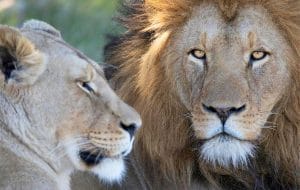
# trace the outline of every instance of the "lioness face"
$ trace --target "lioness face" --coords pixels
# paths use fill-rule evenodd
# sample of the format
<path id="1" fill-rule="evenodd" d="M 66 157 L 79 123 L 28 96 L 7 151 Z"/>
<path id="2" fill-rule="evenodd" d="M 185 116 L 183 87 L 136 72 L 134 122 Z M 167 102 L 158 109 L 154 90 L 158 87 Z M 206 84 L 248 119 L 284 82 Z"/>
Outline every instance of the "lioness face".
<path id="1" fill-rule="evenodd" d="M 194 133 L 196 137 L 200 141 L 199 154 L 201 159 L 210 163 L 228 167 L 246 165 L 249 158 L 255 155 L 255 144 L 263 137 L 262 130 L 272 130 L 272 123 L 268 123 L 268 118 L 277 112 L 273 109 L 289 83 L 288 61 L 292 51 L 285 38 L 281 35 L 279 30 L 271 19 L 268 13 L 262 7 L 246 7 L 239 12 L 235 19 L 229 21 L 225 20 L 218 8 L 211 4 L 204 4 L 194 8 L 193 14 L 181 30 L 177 32 L 171 41 L 167 52 L 168 66 L 171 70 L 170 75 L 175 83 L 177 92 L 182 102 L 191 113 Z"/>
<path id="2" fill-rule="evenodd" d="M 120 180 L 124 171 L 123 157 L 131 151 L 135 131 L 141 126 L 141 120 L 137 112 L 122 101 L 109 86 L 104 77 L 103 70 L 94 62 L 75 49 L 69 46 L 51 26 L 37 21 L 33 21 L 24 26 L 21 32 L 7 27 L 1 27 L 0 46 L 1 91 L 18 106 L 21 105 L 27 119 L 28 126 L 16 130 L 24 141 L 42 157 L 58 172 L 72 171 L 74 168 L 91 171 L 106 181 Z"/>
<path id="3" fill-rule="evenodd" d="M 135 131 L 140 127 L 141 123 L 139 116 L 133 109 L 121 101 L 112 90 L 105 79 L 101 69 L 96 65 L 91 66 L 91 60 L 86 60 L 75 55 L 63 56 L 58 58 L 57 69 L 64 70 L 65 88 L 62 89 L 62 93 L 66 95 L 62 100 L 62 104 L 65 106 L 68 117 L 64 118 L 57 130 L 57 137 L 59 141 L 65 148 L 69 157 L 74 165 L 81 170 L 91 170 L 103 179 L 109 181 L 121 179 L 124 169 L 123 157 L 131 151 L 134 138 Z"/>

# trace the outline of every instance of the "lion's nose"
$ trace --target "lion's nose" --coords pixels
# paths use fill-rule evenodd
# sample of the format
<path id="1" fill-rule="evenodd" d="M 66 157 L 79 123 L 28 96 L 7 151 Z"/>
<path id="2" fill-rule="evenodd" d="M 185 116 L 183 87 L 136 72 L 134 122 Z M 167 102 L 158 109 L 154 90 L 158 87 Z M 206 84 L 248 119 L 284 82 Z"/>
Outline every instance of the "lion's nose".
<path id="1" fill-rule="evenodd" d="M 224 126 L 227 120 L 230 116 L 232 114 L 237 114 L 245 110 L 246 106 L 245 104 L 239 107 L 224 107 L 226 108 L 218 107 L 208 106 L 204 104 L 202 104 L 205 111 L 206 110 L 207 112 L 214 113 L 218 116 Z"/>
<path id="2" fill-rule="evenodd" d="M 127 125 L 121 122 L 120 124 L 121 128 L 128 132 L 130 136 L 130 138 L 132 138 L 137 130 L 140 126 L 135 123 L 134 123 Z"/>

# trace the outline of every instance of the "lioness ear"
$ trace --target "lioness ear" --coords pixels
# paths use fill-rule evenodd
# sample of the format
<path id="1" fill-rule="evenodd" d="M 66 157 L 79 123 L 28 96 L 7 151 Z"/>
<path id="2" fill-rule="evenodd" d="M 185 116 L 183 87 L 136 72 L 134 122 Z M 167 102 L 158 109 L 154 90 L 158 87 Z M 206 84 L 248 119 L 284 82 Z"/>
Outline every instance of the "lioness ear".
<path id="1" fill-rule="evenodd" d="M 46 63 L 44 55 L 38 51 L 32 43 L 16 29 L 6 26 L 0 26 L 0 85 L 6 84 L 19 85 L 30 85 L 34 83 L 37 79 L 44 71 L 46 67 Z"/>
<path id="2" fill-rule="evenodd" d="M 21 30 L 33 30 L 37 31 L 44 32 L 55 37 L 61 38 L 61 33 L 59 31 L 49 24 L 45 22 L 38 20 L 33 19 L 26 21 L 22 26 Z"/>

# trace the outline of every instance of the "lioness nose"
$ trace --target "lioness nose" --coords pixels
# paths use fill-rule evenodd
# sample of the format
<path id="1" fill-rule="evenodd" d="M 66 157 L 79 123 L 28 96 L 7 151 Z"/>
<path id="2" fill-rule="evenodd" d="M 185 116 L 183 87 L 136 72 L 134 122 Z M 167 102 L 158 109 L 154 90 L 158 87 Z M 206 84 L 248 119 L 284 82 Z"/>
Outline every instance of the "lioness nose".
<path id="1" fill-rule="evenodd" d="M 122 128 L 129 133 L 131 139 L 133 137 L 136 131 L 140 126 L 136 125 L 138 124 L 133 123 L 129 125 L 125 125 L 125 124 L 121 122 L 121 124 L 120 122 L 121 128 Z"/>
<path id="2" fill-rule="evenodd" d="M 236 108 L 238 107 L 232 107 L 222 108 L 218 107 L 208 106 L 204 104 L 203 103 L 204 110 L 206 110 L 208 112 L 214 113 L 218 116 L 222 123 L 224 125 L 231 114 L 237 114 L 245 110 L 246 106 L 245 103 L 243 106 Z"/>

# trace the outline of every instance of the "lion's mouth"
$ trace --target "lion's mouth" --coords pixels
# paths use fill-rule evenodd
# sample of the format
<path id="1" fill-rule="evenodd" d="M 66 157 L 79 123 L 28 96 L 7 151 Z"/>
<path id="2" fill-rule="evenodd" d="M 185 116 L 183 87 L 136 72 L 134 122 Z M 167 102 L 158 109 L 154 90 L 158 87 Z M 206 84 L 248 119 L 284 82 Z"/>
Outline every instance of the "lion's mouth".
<path id="1" fill-rule="evenodd" d="M 103 155 L 99 154 L 92 153 L 89 151 L 80 151 L 79 154 L 81 160 L 88 166 L 93 166 L 99 164 L 100 162 L 104 157 Z"/>
<path id="2" fill-rule="evenodd" d="M 121 158 L 125 156 L 127 156 L 128 152 L 130 152 L 130 150 L 123 151 L 123 152 L 118 155 L 112 156 L 110 156 L 104 155 L 100 152 L 95 153 L 94 151 L 88 151 L 82 150 L 80 151 L 79 152 L 79 156 L 82 162 L 84 162 L 87 166 L 91 167 L 92 166 L 98 165 L 103 159 L 108 158 Z"/>
<path id="3" fill-rule="evenodd" d="M 205 139 L 202 140 L 205 141 L 209 141 L 209 140 L 218 138 L 220 142 L 226 142 L 234 140 L 243 141 L 250 141 L 248 140 L 239 138 L 226 132 L 222 132 L 220 133 L 219 133 L 209 138 Z"/>
<path id="4" fill-rule="evenodd" d="M 132 138 L 130 144 L 127 146 L 124 145 L 120 146 L 115 146 L 112 148 L 107 148 L 96 146 L 95 145 L 91 143 L 87 143 L 83 145 L 79 146 L 77 150 L 73 150 L 69 148 L 66 149 L 69 150 L 71 157 L 75 157 L 77 161 L 74 162 L 78 162 L 89 168 L 93 168 L 99 165 L 101 165 L 102 161 L 109 159 L 110 160 L 118 160 L 122 159 L 128 155 L 131 151 L 133 144 L 134 138 Z"/>
<path id="5" fill-rule="evenodd" d="M 232 141 L 230 140 L 235 139 L 240 140 L 231 135 L 225 132 L 223 132 L 219 134 L 212 137 L 213 138 L 218 138 L 221 139 L 219 140 L 223 142 Z"/>
<path id="6" fill-rule="evenodd" d="M 104 155 L 99 152 L 99 153 L 92 152 L 88 151 L 80 151 L 79 154 L 79 156 L 82 162 L 83 162 L 88 166 L 94 166 L 99 164 L 103 159 L 108 158 L 123 158 L 121 157 L 126 156 L 126 151 L 122 152 L 120 155 L 112 156 L 114 157 L 106 156 Z"/>
<path id="7" fill-rule="evenodd" d="M 219 138 L 221 142 L 222 141 L 223 142 L 232 141 L 232 139 L 238 140 L 241 141 L 246 141 L 243 139 L 241 139 L 234 136 L 225 132 L 223 132 L 213 137 L 214 138 Z"/>

